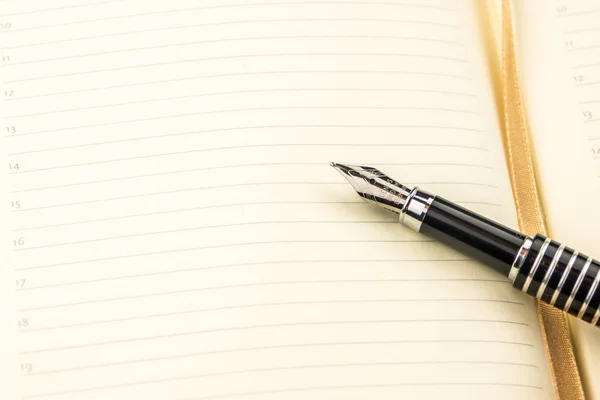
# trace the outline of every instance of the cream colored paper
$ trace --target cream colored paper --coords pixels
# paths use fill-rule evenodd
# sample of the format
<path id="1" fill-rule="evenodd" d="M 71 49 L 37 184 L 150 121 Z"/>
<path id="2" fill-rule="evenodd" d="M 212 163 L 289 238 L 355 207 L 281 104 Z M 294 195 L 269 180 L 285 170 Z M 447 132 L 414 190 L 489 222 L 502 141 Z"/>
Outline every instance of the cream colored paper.
<path id="1" fill-rule="evenodd" d="M 600 53 L 595 45 L 600 31 L 597 2 L 586 2 L 563 1 L 556 3 L 515 2 L 517 23 L 519 57 L 525 103 L 528 115 L 536 158 L 536 170 L 542 191 L 542 198 L 550 233 L 557 239 L 583 252 L 597 257 L 600 210 L 596 205 L 600 192 L 597 163 L 594 152 L 598 127 L 596 115 L 600 113 L 599 103 L 596 99 L 600 99 L 600 67 L 594 65 Z M 600 388 L 597 378 L 600 368 L 600 332 L 587 324 L 571 319 L 573 330 L 573 340 L 587 397 L 591 399 L 600 398 Z M 550 87 L 552 95 L 547 95 Z"/>
<path id="2" fill-rule="evenodd" d="M 4 101 L 3 120 L 9 130 L 3 139 L 4 165 L 12 165 L 2 181 L 7 199 L 3 227 L 9 245 L 3 275 L 5 302 L 11 309 L 6 333 L 16 331 L 15 360 L 3 356 L 4 368 L 21 376 L 2 387 L 4 398 L 13 391 L 24 399 L 305 398 L 553 398 L 533 300 L 512 289 L 506 279 L 397 225 L 392 217 L 359 202 L 351 188 L 326 164 L 333 159 L 375 165 L 408 184 L 418 184 L 514 226 L 516 221 L 489 80 L 471 2 L 243 2 L 145 1 L 70 3 L 41 1 L 8 4 L 1 14 L 10 26 L 2 35 L 2 50 L 11 60 L 3 69 L 3 90 L 14 92 Z"/>

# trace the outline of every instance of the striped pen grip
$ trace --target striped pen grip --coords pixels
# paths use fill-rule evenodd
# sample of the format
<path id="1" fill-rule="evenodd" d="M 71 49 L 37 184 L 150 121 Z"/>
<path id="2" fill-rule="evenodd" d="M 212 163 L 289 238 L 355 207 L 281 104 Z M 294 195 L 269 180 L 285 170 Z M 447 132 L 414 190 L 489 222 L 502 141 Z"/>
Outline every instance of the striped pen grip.
<path id="1" fill-rule="evenodd" d="M 521 260 L 517 256 L 518 263 L 513 283 L 515 287 L 543 301 L 596 326 L 600 326 L 600 262 L 548 238 L 542 235 L 537 235 L 532 238 L 528 238 L 521 250 Z"/>

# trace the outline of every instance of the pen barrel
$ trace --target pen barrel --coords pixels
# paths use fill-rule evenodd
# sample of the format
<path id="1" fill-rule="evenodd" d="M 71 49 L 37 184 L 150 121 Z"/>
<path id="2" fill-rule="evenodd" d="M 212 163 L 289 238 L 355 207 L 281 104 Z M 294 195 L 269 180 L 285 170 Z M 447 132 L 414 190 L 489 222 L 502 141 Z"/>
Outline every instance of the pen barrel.
<path id="1" fill-rule="evenodd" d="M 422 223 L 415 226 L 414 222 L 408 225 L 427 235 L 460 251 L 494 268 L 512 280 L 514 286 L 522 291 L 585 321 L 600 327 L 600 262 L 541 235 L 531 238 L 462 207 L 443 198 L 430 195 L 415 188 L 413 209 L 421 210 Z"/>
<path id="2" fill-rule="evenodd" d="M 596 326 L 600 326 L 600 262 L 548 238 L 542 235 L 536 235 L 532 240 L 531 246 L 519 268 L 513 283 L 515 287 L 543 301 Z"/>
<path id="3" fill-rule="evenodd" d="M 430 203 L 419 231 L 459 251 L 492 267 L 504 275 L 508 276 L 516 254 L 518 253 L 527 236 L 438 196 L 436 196 Z"/>

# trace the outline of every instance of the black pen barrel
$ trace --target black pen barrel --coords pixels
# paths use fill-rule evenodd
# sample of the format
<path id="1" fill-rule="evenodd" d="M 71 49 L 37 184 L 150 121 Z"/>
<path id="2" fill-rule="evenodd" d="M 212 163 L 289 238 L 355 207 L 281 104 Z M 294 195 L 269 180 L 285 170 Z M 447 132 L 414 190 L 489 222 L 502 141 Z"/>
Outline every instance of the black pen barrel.
<path id="1" fill-rule="evenodd" d="M 527 236 L 460 206 L 436 195 L 424 216 L 420 230 L 423 233 L 462 252 L 463 253 L 492 267 L 504 275 L 508 276 L 514 260 Z"/>
<path id="2" fill-rule="evenodd" d="M 471 257 L 491 266 L 504 275 L 509 277 L 515 287 L 540 300 L 594 325 L 600 326 L 600 262 L 588 256 L 540 234 L 530 237 L 480 215 L 438 196 L 432 196 L 417 189 L 412 197 L 413 205 L 407 203 L 407 212 L 402 220 L 408 225 L 429 236 L 458 250 Z"/>

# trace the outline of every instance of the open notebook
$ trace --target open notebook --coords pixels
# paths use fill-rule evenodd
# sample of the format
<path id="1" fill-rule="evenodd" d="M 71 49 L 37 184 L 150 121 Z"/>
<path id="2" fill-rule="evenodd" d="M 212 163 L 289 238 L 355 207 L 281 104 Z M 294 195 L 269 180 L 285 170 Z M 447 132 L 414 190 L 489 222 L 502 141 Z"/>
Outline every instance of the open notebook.
<path id="1" fill-rule="evenodd" d="M 6 170 L 2 177 L 2 254 L 0 399 L 299 399 L 428 398 L 551 399 L 554 394 L 534 303 L 494 272 L 397 224 L 392 217 L 358 201 L 352 189 L 327 163 L 332 160 L 370 164 L 408 183 L 426 188 L 515 227 L 516 220 L 492 82 L 494 70 L 483 39 L 488 33 L 477 2 L 436 0 L 421 1 L 175 0 L 168 2 L 133 0 L 3 2 L 0 14 L 4 135 L 0 149 Z M 544 105 L 532 99 L 533 110 Z"/>

